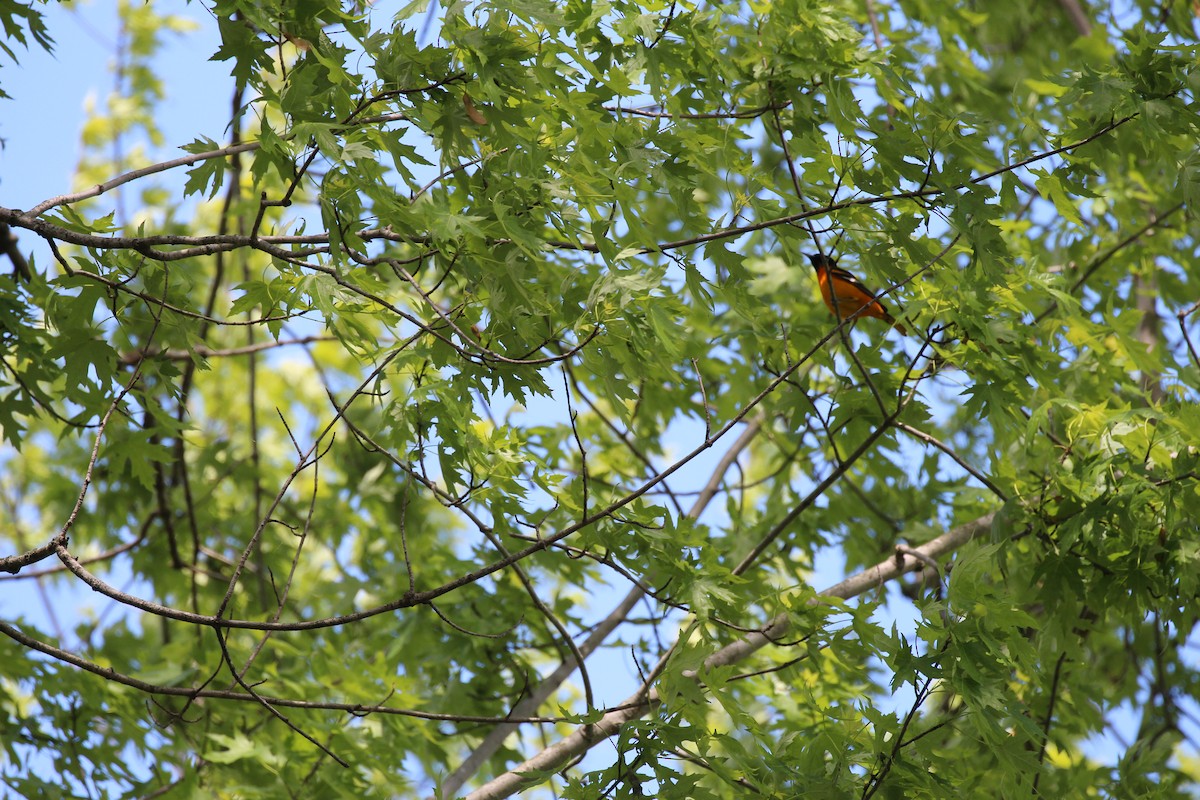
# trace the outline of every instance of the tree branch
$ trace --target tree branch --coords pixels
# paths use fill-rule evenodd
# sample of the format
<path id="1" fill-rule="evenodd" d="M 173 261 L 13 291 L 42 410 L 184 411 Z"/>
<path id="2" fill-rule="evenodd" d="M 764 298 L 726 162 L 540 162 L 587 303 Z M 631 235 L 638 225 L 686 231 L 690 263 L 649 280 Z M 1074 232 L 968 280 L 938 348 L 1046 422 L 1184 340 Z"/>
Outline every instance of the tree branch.
<path id="1" fill-rule="evenodd" d="M 446 800 L 455 796 L 462 787 L 500 747 L 506 738 L 517 729 L 518 724 L 514 722 L 497 725 L 458 768 L 442 782 L 439 798 Z M 686 515 L 690 518 L 697 519 L 715 495 L 725 474 L 761 429 L 761 420 L 756 418 L 750 422 L 722 457 L 714 469 L 709 480 Z M 626 596 L 593 630 L 579 650 L 584 659 L 593 653 L 622 622 L 645 596 L 647 592 L 639 586 L 631 590 Z M 576 665 L 570 660 L 564 660 L 559 667 L 513 708 L 512 715 L 517 716 L 532 715 L 574 671 Z"/>
<path id="2" fill-rule="evenodd" d="M 625 724 L 646 714 L 660 702 L 657 691 L 652 689 L 648 694 L 636 693 L 596 723 L 580 727 L 557 743 L 466 796 L 466 800 L 498 800 L 509 797 L 541 781 L 540 777 L 530 777 L 529 773 L 543 773 L 557 770 L 601 741 L 618 733 Z M 924 565 L 923 559 L 910 555 L 899 554 L 823 590 L 810 602 L 815 605 L 822 598 L 850 599 Z M 788 615 L 778 615 L 764 628 L 724 647 L 705 659 L 704 671 L 740 662 L 767 645 L 785 636 L 792 628 Z M 991 531 L 995 511 L 954 529 L 915 549 L 926 557 L 935 559 L 957 549 L 973 539 Z M 698 679 L 698 672 L 688 671 L 685 676 Z"/>

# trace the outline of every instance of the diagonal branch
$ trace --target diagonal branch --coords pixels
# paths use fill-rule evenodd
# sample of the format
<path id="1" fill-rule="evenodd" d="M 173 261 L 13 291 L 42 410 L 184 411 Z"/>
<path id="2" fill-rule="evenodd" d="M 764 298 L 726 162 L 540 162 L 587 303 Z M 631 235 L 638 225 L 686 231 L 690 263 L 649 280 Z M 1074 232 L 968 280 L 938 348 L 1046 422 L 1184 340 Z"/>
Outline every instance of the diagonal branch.
<path id="1" fill-rule="evenodd" d="M 560 741 L 466 796 L 466 800 L 496 800 L 509 797 L 543 780 L 541 776 L 559 769 L 600 742 L 618 733 L 626 723 L 642 717 L 659 704 L 658 692 L 653 689 L 646 693 L 639 691 L 595 723 L 581 726 Z M 810 602 L 817 603 L 821 597 L 847 599 L 857 596 L 913 570 L 923 568 L 923 559 L 912 555 L 899 554 L 823 590 Z M 739 662 L 790 632 L 791 622 L 787 615 L 779 615 L 763 628 L 713 653 L 703 662 L 706 670 Z M 954 529 L 915 549 L 926 558 L 938 558 L 991 531 L 995 511 Z M 685 676 L 695 678 L 699 675 L 690 670 Z"/>
<path id="2" fill-rule="evenodd" d="M 444 800 L 457 796 L 458 790 L 473 776 L 500 747 L 508 736 L 518 728 L 515 722 L 496 725 L 462 764 L 441 783 L 439 796 Z M 761 430 L 761 417 L 756 417 L 750 421 L 713 470 L 708 482 L 687 514 L 688 518 L 697 519 L 703 512 L 720 487 L 726 473 Z M 588 638 L 578 649 L 585 659 L 603 644 L 607 638 L 627 617 L 647 593 L 638 585 L 594 628 Z M 567 659 L 513 708 L 512 717 L 531 716 L 576 669 L 575 660 Z"/>

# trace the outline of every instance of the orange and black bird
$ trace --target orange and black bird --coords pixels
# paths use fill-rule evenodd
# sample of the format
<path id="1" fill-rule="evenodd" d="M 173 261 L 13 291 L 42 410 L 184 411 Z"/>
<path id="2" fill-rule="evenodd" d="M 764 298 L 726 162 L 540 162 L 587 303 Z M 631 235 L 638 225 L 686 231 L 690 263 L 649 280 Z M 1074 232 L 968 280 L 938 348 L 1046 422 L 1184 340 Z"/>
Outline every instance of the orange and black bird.
<path id="1" fill-rule="evenodd" d="M 855 317 L 872 317 L 880 319 L 889 324 L 902 334 L 907 334 L 906 328 L 895 320 L 875 294 L 850 272 L 837 266 L 836 260 L 823 254 L 806 254 L 814 268 L 824 302 L 839 320 Z"/>

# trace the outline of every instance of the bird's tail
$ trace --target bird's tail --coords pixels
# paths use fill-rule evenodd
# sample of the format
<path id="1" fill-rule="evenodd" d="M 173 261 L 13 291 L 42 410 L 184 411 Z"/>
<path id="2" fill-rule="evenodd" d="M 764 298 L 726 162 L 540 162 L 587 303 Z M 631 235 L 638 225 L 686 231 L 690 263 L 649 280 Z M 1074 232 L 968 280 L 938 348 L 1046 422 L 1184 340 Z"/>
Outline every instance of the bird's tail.
<path id="1" fill-rule="evenodd" d="M 907 329 L 903 324 L 899 322 L 889 313 L 885 311 L 883 318 L 885 322 L 889 324 L 902 335 L 907 335 L 908 333 Z"/>

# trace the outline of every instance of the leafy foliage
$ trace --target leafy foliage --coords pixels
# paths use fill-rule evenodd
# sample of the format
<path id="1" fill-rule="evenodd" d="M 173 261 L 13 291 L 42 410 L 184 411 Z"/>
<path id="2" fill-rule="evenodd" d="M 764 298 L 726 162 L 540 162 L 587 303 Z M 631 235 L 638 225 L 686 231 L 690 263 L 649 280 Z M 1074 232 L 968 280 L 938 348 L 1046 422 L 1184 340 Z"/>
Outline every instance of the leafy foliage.
<path id="1" fill-rule="evenodd" d="M 510 1 L 376 7 L 319 0 L 283 4 L 218 0 L 209 9 L 235 112 L 200 123 L 183 153 L 159 154 L 166 76 L 155 61 L 168 36 L 194 24 L 149 4 L 122 4 L 118 92 L 85 121 L 77 192 L 0 216 L 37 267 L 30 280 L 0 276 L 0 524 L 7 546 L 0 592 L 26 598 L 33 581 L 100 592 L 114 605 L 53 631 L 6 602 L 0 694 L 4 781 L 21 795 L 224 797 L 508 796 L 536 787 L 572 798 L 1190 796 L 1196 792 L 1198 493 L 1200 359 L 1195 344 L 1200 55 L 1192 6 L 1009 3 L 1002 10 L 951 3 Z M 838 324 L 818 295 L 804 252 L 834 253 L 903 319 L 907 337 L 865 318 Z M 0 0 L 4 48 L 51 40 L 38 11 Z M 812 571 L 834 553 L 848 577 L 818 593 Z"/>

